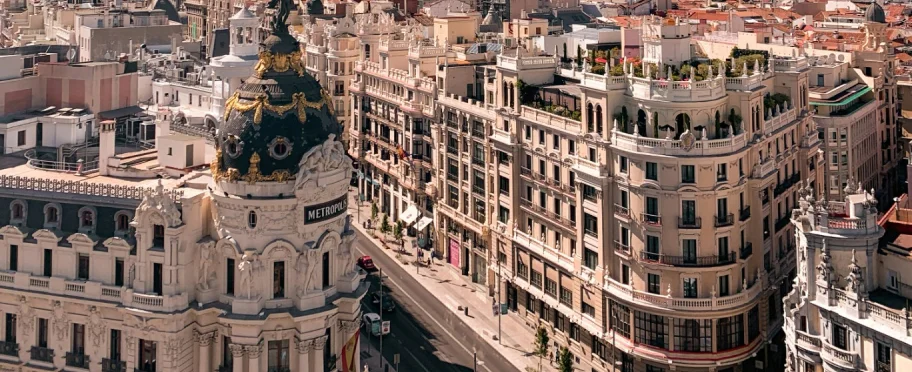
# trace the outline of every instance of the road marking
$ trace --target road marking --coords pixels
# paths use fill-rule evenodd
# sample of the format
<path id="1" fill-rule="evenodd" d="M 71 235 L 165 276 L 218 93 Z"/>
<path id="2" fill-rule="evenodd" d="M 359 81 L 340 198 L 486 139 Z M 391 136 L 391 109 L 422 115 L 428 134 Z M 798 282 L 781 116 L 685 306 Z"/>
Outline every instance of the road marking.
<path id="1" fill-rule="evenodd" d="M 458 340 L 449 330 L 440 323 L 424 308 L 406 291 L 404 291 L 402 287 L 387 275 L 387 281 L 399 288 L 400 293 L 404 295 L 408 298 L 432 321 L 444 332 L 464 350 L 469 354 L 475 354 Z M 482 367 L 489 372 L 494 372 L 486 366 L 482 364 L 481 367 Z M 356 248 L 362 255 L 365 253 L 361 247 Z M 426 290 L 428 289 L 416 281 L 417 285 L 422 287 Z M 459 315 L 455 313 L 453 315 L 457 317 L 457 321 L 463 321 L 458 319 Z M 472 329 L 468 324 L 464 324 L 469 328 Z"/>

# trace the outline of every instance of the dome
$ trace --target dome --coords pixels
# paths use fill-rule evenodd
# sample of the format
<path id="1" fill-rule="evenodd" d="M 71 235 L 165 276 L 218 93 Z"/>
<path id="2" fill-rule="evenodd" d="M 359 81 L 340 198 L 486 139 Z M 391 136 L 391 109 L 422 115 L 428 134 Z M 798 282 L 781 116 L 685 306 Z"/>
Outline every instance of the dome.
<path id="1" fill-rule="evenodd" d="M 305 71 L 298 42 L 287 31 L 285 23 L 288 13 L 287 0 L 277 0 L 280 4 L 272 27 L 273 31 L 260 46 L 259 57 L 253 72 L 226 102 L 225 112 L 216 134 L 216 160 L 211 163 L 213 175 L 217 180 L 255 182 L 281 182 L 293 180 L 298 173 L 300 161 L 308 151 L 333 137 L 340 137 L 342 129 L 335 116 L 330 98 L 324 94 L 319 83 Z"/>
<path id="2" fill-rule="evenodd" d="M 886 23 L 886 19 L 884 10 L 881 5 L 876 2 L 872 2 L 867 8 L 864 16 L 866 22 L 875 23 Z"/>

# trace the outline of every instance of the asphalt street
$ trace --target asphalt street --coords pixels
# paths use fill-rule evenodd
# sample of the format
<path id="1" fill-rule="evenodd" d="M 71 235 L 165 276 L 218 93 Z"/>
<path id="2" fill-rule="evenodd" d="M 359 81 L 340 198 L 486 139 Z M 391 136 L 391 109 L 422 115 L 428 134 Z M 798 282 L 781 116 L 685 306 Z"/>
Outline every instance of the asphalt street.
<path id="1" fill-rule="evenodd" d="M 357 255 L 370 255 L 377 266 L 383 270 L 383 294 L 393 297 L 397 308 L 392 314 L 383 313 L 383 319 L 391 321 L 390 334 L 383 337 L 383 354 L 386 360 L 393 363 L 395 353 L 400 355 L 399 372 L 460 372 L 473 371 L 473 353 L 477 353 L 478 366 L 476 372 L 519 372 L 516 368 L 492 348 L 461 320 L 465 315 L 456 315 L 409 275 L 401 267 L 363 235 L 359 232 L 355 244 Z M 371 336 L 371 345 L 361 345 L 361 353 L 378 353 L 380 338 Z M 371 284 L 370 293 L 380 290 L 380 278 L 376 272 L 366 278 Z M 372 303 L 370 294 L 364 298 L 364 312 L 379 313 L 379 309 Z"/>

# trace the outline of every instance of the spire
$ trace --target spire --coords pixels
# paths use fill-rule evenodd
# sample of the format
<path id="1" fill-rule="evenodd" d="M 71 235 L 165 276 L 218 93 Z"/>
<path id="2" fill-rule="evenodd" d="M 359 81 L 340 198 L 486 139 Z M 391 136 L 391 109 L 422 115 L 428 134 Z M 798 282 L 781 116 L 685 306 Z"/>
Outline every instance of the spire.
<path id="1" fill-rule="evenodd" d="M 849 266 L 850 272 L 846 278 L 847 285 L 846 290 L 852 293 L 864 295 L 866 293 L 864 276 L 861 267 L 857 264 L 856 251 L 854 248 L 852 252 L 851 262 Z"/>
<path id="2" fill-rule="evenodd" d="M 831 284 L 831 280 L 833 268 L 830 262 L 830 258 L 827 246 L 826 239 L 823 239 L 822 244 L 820 259 L 820 261 L 817 267 L 817 282 L 828 286 Z"/>

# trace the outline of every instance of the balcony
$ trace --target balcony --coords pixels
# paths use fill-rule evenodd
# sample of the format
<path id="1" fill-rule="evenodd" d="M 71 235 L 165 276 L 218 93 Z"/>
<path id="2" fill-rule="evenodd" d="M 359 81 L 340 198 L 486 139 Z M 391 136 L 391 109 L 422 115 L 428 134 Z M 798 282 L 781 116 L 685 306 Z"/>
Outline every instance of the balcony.
<path id="1" fill-rule="evenodd" d="M 615 250 L 628 253 L 630 252 L 630 248 L 629 244 L 626 244 L 620 241 L 614 241 L 615 249 Z"/>
<path id="2" fill-rule="evenodd" d="M 701 217 L 678 217 L 678 225 L 679 229 L 697 229 L 701 228 Z"/>
<path id="3" fill-rule="evenodd" d="M 623 150 L 652 154 L 674 156 L 688 155 L 693 156 L 706 156 L 721 155 L 736 152 L 746 146 L 748 142 L 747 135 L 742 133 L 729 138 L 715 139 L 697 139 L 691 146 L 680 140 L 644 137 L 633 134 L 628 134 L 617 130 L 613 130 L 611 139 L 613 147 Z"/>
<path id="4" fill-rule="evenodd" d="M 629 218 L 629 209 L 630 208 L 616 204 L 614 206 L 614 211 L 615 215 L 620 216 L 625 218 Z"/>
<path id="5" fill-rule="evenodd" d="M 722 216 L 716 215 L 714 219 L 715 224 L 714 222 L 715 227 L 724 227 L 733 225 L 734 221 L 734 215 L 730 213 L 729 214 L 721 215 Z"/>
<path id="6" fill-rule="evenodd" d="M 661 216 L 652 214 L 644 213 L 640 213 L 641 220 L 645 225 L 658 227 L 662 226 L 662 221 Z"/>
<path id="7" fill-rule="evenodd" d="M 0 341 L 0 355 L 9 356 L 19 358 L 19 347 L 18 343 L 5 341 Z"/>
<path id="8" fill-rule="evenodd" d="M 789 216 L 787 215 L 780 218 L 775 222 L 775 230 L 777 233 L 790 224 L 791 221 Z"/>
<path id="9" fill-rule="evenodd" d="M 857 353 L 842 350 L 826 342 L 823 342 L 821 357 L 825 363 L 830 364 L 842 369 L 855 370 L 857 362 Z"/>
<path id="10" fill-rule="evenodd" d="M 683 267 L 710 267 L 731 264 L 736 261 L 736 255 L 734 251 L 726 255 L 694 256 L 672 256 L 640 251 L 640 260 L 660 264 Z"/>
<path id="11" fill-rule="evenodd" d="M 126 361 L 114 360 L 106 358 L 102 358 L 102 372 L 126 372 L 127 370 Z"/>
<path id="12" fill-rule="evenodd" d="M 743 222 L 750 218 L 751 214 L 751 211 L 749 206 L 748 206 L 741 209 L 739 215 L 739 221 Z"/>
<path id="13" fill-rule="evenodd" d="M 748 242 L 742 246 L 739 253 L 740 253 L 740 259 L 745 260 L 751 256 L 753 252 L 752 247 L 752 242 Z"/>
<path id="14" fill-rule="evenodd" d="M 65 358 L 66 366 L 84 369 L 88 369 L 90 361 L 88 356 L 84 354 L 78 353 L 66 352 Z"/>
<path id="15" fill-rule="evenodd" d="M 53 364 L 54 354 L 54 350 L 49 348 L 41 347 L 37 346 L 33 346 L 30 350 L 30 359 L 34 361 L 49 363 Z"/>
<path id="16" fill-rule="evenodd" d="M 729 296 L 701 298 L 690 298 L 670 297 L 666 295 L 650 293 L 634 289 L 629 285 L 618 282 L 611 278 L 607 279 L 604 290 L 621 300 L 646 307 L 667 310 L 679 310 L 691 312 L 700 311 L 716 311 L 735 308 L 754 302 L 762 292 L 763 286 L 760 281 L 756 281 L 747 289 Z"/>
<path id="17" fill-rule="evenodd" d="M 784 180 L 778 185 L 774 189 L 774 197 L 777 197 L 785 192 L 794 185 L 798 183 L 801 179 L 800 174 L 794 172 L 791 176 Z"/>

